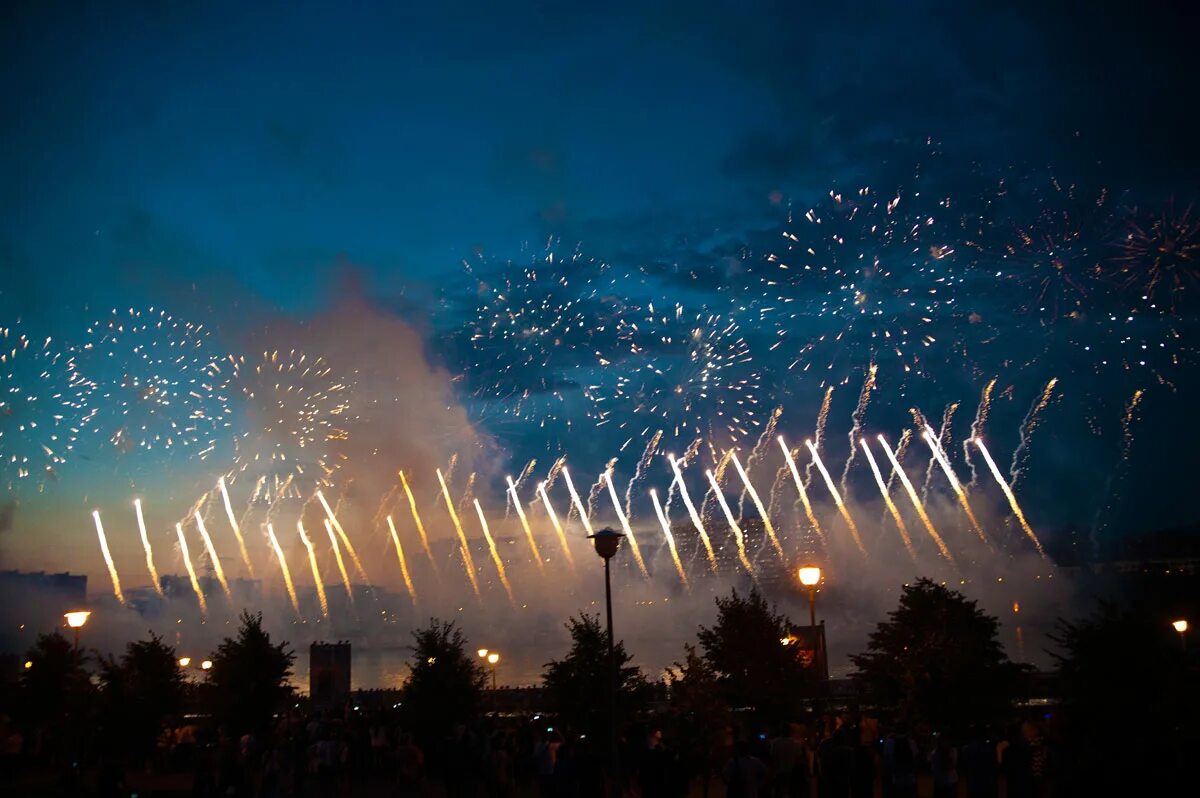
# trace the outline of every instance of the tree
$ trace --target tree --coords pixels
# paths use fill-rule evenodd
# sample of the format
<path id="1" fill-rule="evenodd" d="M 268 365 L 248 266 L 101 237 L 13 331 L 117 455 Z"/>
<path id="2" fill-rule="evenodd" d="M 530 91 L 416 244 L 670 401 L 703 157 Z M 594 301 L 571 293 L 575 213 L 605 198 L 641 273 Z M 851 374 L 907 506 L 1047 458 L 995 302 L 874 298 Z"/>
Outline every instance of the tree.
<path id="1" fill-rule="evenodd" d="M 444 622 L 431 618 L 428 626 L 412 631 L 414 643 L 411 647 L 410 676 L 402 689 L 403 709 L 409 725 L 426 744 L 439 743 L 449 736 L 456 725 L 474 720 L 479 715 L 487 673 L 468 649 L 466 638 L 454 622 Z"/>
<path id="2" fill-rule="evenodd" d="M 713 627 L 700 627 L 698 637 L 705 661 L 714 672 L 727 702 L 732 706 L 753 708 L 762 720 L 774 722 L 793 719 L 800 710 L 800 698 L 815 685 L 815 672 L 797 655 L 797 647 L 782 644 L 784 640 L 791 640 L 793 625 L 787 617 L 776 613 L 756 588 L 744 597 L 735 588 L 728 597 L 716 597 L 718 616 Z"/>
<path id="3" fill-rule="evenodd" d="M 670 706 L 679 723 L 678 732 L 685 755 L 689 758 L 691 769 L 697 772 L 710 761 L 711 752 L 723 740 L 724 732 L 731 719 L 730 709 L 723 697 L 718 674 L 693 645 L 686 645 L 684 663 L 675 662 L 673 669 L 668 669 L 666 677 Z"/>
<path id="4" fill-rule="evenodd" d="M 152 752 L 164 719 L 178 712 L 182 705 L 185 689 L 183 673 L 177 663 L 175 650 L 163 643 L 162 638 L 152 635 L 148 640 L 129 643 L 120 661 L 110 658 L 101 661 L 102 703 L 103 722 L 110 742 L 124 746 L 126 754 L 141 760 Z"/>
<path id="5" fill-rule="evenodd" d="M 609 656 L 609 640 L 607 631 L 601 626 L 598 615 L 581 614 L 578 618 L 570 618 L 566 625 L 572 640 L 571 649 L 563 659 L 546 662 L 543 678 L 548 704 L 559 716 L 563 723 L 576 731 L 594 737 L 604 734 L 608 727 L 608 698 L 612 677 Z M 620 729 L 648 699 L 650 689 L 639 667 L 630 664 L 632 657 L 627 652 L 621 640 L 614 645 L 617 671 L 616 721 Z"/>
<path id="6" fill-rule="evenodd" d="M 1057 644 L 1056 658 L 1065 719 L 1063 765 L 1071 770 L 1066 777 L 1078 785 L 1080 794 L 1168 794 L 1173 786 L 1186 782 L 1181 770 L 1200 745 L 1195 720 L 1200 710 L 1199 674 L 1194 657 L 1190 658 L 1166 619 L 1175 617 L 1141 604 L 1122 608 L 1103 602 L 1090 618 L 1074 623 L 1061 620 L 1051 640 Z"/>
<path id="7" fill-rule="evenodd" d="M 903 588 L 898 608 L 870 636 L 867 652 L 850 657 L 859 671 L 854 675 L 867 699 L 879 705 L 896 707 L 900 719 L 911 723 L 926 722 L 943 731 L 965 730 L 972 724 L 989 724 L 1008 718 L 1023 668 L 1009 661 L 997 637 L 998 621 L 980 610 L 975 602 L 926 578 Z"/>
<path id="8" fill-rule="evenodd" d="M 212 667 L 208 672 L 208 685 L 215 717 L 232 733 L 263 732 L 269 728 L 274 713 L 290 697 L 292 690 L 288 683 L 296 654 L 287 647 L 289 643 L 272 644 L 269 634 L 263 629 L 261 613 L 252 614 L 243 610 L 237 638 L 225 638 L 211 658 Z"/>
<path id="9" fill-rule="evenodd" d="M 21 681 L 24 714 L 32 725 L 46 728 L 52 737 L 64 737 L 72 723 L 79 723 L 86 712 L 94 692 L 84 669 L 85 655 L 58 632 L 39 636 L 33 647 L 26 653 L 25 661 L 30 665 L 22 670 Z"/>

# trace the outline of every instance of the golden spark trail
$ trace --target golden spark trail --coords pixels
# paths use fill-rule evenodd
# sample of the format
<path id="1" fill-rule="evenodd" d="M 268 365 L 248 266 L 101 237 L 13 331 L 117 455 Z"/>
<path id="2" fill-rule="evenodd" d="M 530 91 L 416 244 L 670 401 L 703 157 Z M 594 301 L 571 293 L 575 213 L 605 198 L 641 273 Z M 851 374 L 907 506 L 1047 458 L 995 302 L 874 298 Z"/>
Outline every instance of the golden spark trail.
<path id="1" fill-rule="evenodd" d="M 417 600 L 416 593 L 409 571 L 401 543 L 394 523 L 390 513 L 386 518 L 391 538 L 394 544 L 403 580 L 407 590 L 414 605 L 415 605 Z"/>
<path id="2" fill-rule="evenodd" d="M 556 482 L 558 475 L 565 466 L 566 460 L 566 455 L 564 454 L 557 459 L 551 466 L 543 483 L 547 491 L 551 490 Z"/>
<path id="3" fill-rule="evenodd" d="M 573 483 L 569 470 L 564 466 L 561 471 L 569 491 L 572 500 L 574 511 L 578 513 L 583 526 L 589 536 L 593 533 L 588 516 L 578 493 Z M 568 524 L 570 521 L 572 513 L 568 512 Z"/>
<path id="4" fill-rule="evenodd" d="M 618 458 L 612 457 L 607 463 L 599 478 L 590 488 L 587 503 L 587 512 L 589 519 L 595 516 L 595 504 L 598 499 L 600 494 L 604 489 L 606 475 L 611 481 L 611 475 L 617 462 Z"/>
<path id="5" fill-rule="evenodd" d="M 744 493 L 748 493 L 760 515 L 769 538 L 781 560 L 784 559 L 784 553 L 775 531 L 773 525 L 757 491 L 753 486 L 747 472 L 734 452 L 732 456 L 732 460 L 739 475 L 744 485 Z M 716 484 L 714 480 L 709 481 L 716 489 Z"/>
<path id="6" fill-rule="evenodd" d="M 563 551 L 573 575 L 575 574 L 575 566 L 572 554 L 563 528 L 546 492 L 545 483 L 539 483 L 537 487 L 537 492 L 541 500 L 558 538 Z"/>
<path id="7" fill-rule="evenodd" d="M 399 474 L 403 488 L 407 497 L 413 519 L 416 525 L 421 543 L 436 576 L 440 577 L 436 561 L 432 553 L 425 528 L 419 514 L 416 501 L 405 476 L 404 472 L 401 470 Z"/>
<path id="8" fill-rule="evenodd" d="M 458 513 L 465 514 L 470 506 L 474 498 L 474 487 L 477 474 L 473 470 L 468 476 L 464 491 L 458 505 Z"/>
<path id="9" fill-rule="evenodd" d="M 814 442 L 815 446 L 818 451 L 822 446 L 830 410 L 832 396 L 835 386 L 830 384 L 827 388 L 820 407 L 815 425 Z M 812 470 L 816 461 L 811 461 L 806 467 L 804 484 L 806 488 L 811 486 L 812 476 Z"/>
<path id="10" fill-rule="evenodd" d="M 1009 485 L 1004 479 L 981 438 L 975 438 L 974 441 L 984 458 L 992 474 L 1004 493 L 1014 514 L 1025 533 L 1033 543 L 1038 552 L 1043 558 L 1047 556 L 1038 538 L 1027 521 Z"/>
<path id="11" fill-rule="evenodd" d="M 786 459 L 787 466 L 790 471 L 798 491 L 799 496 L 810 524 L 820 540 L 824 543 L 825 539 L 824 534 L 816 517 L 809 499 L 807 490 L 797 468 L 794 457 L 795 452 L 789 449 L 783 437 L 779 435 L 777 439 Z"/>
<path id="12" fill-rule="evenodd" d="M 609 493 L 623 530 L 630 545 L 636 562 L 644 577 L 648 579 L 649 575 L 641 552 L 635 536 L 626 516 L 622 511 L 618 497 L 612 480 L 610 471 L 605 471 L 602 475 L 602 479 L 606 482 Z"/>
<path id="13" fill-rule="evenodd" d="M 240 527 L 234 513 L 224 477 L 220 477 L 218 481 L 218 487 L 222 497 L 228 520 L 235 535 L 242 559 L 246 567 L 248 576 L 253 580 L 254 572 Z"/>
<path id="14" fill-rule="evenodd" d="M 328 602 L 313 546 L 305 532 L 302 522 L 298 521 L 297 528 L 302 541 L 306 549 L 323 618 L 329 619 Z"/>
<path id="15" fill-rule="evenodd" d="M 197 598 L 202 615 L 207 615 L 207 601 L 191 558 L 182 524 L 177 522 L 176 527 L 180 549 L 192 588 Z"/>
<path id="16" fill-rule="evenodd" d="M 519 486 L 532 472 L 536 466 L 537 460 L 535 458 L 528 461 L 514 482 L 509 476 L 508 480 L 515 486 Z M 505 512 L 505 518 L 509 518 L 510 506 L 506 503 Z M 514 501 L 519 508 L 520 502 L 516 499 L 515 489 L 514 492 Z"/>
<path id="17" fill-rule="evenodd" d="M 232 594 L 214 546 L 203 519 L 198 511 L 194 515 L 198 530 L 207 551 L 214 572 L 228 600 L 232 603 Z"/>
<path id="18" fill-rule="evenodd" d="M 945 408 L 941 425 L 937 438 L 944 445 L 948 445 L 951 440 L 951 433 L 953 416 L 960 404 L 956 402 L 950 404 Z M 933 477 L 936 459 L 932 454 L 927 464 L 924 481 L 920 495 L 923 502 L 927 500 Z"/>
<path id="19" fill-rule="evenodd" d="M 678 460 L 681 469 L 686 467 L 691 460 L 699 453 L 699 449 L 703 442 L 703 438 L 697 437 L 688 447 Z M 664 507 L 664 512 L 669 516 L 673 502 L 679 483 L 673 479 L 669 486 Z M 700 510 L 700 514 L 702 519 L 706 518 L 705 511 L 705 503 L 706 499 L 702 499 Z"/>
<path id="20" fill-rule="evenodd" d="M 955 474 L 952 467 L 940 445 L 934 436 L 932 429 L 927 427 L 923 436 L 946 475 L 973 529 L 983 542 L 991 548 L 991 544 L 983 530 L 970 505 L 965 491 Z"/>
<path id="21" fill-rule="evenodd" d="M 768 441 L 775 436 L 779 418 L 783 411 L 783 406 L 778 406 L 771 414 L 745 463 L 745 470 L 747 474 L 753 469 L 754 465 L 761 457 Z M 739 495 L 738 512 L 738 518 L 742 519 L 744 515 L 744 505 L 748 490 L 745 486 Z"/>
<path id="22" fill-rule="evenodd" d="M 711 486 L 705 488 L 700 507 L 700 516 L 703 521 L 711 521 L 716 501 Z M 725 481 L 725 476 L 731 459 L 732 449 L 725 451 L 718 459 L 714 448 L 712 452 L 713 458 L 718 462 L 714 473 L 718 486 Z M 669 515 L 670 509 L 670 496 L 665 509 Z"/>
<path id="23" fill-rule="evenodd" d="M 352 586 L 338 542 L 337 537 L 328 519 L 323 519 L 324 525 L 330 540 L 335 559 L 336 564 L 344 586 L 348 601 L 352 606 L 354 603 L 354 599 Z"/>
<path id="24" fill-rule="evenodd" d="M 734 535 L 738 553 L 739 560 L 748 573 L 756 580 L 756 576 L 746 554 L 745 548 L 744 535 L 731 510 L 711 470 L 706 470 L 705 474 L 714 492 L 717 501 L 721 508 Z"/>
<path id="25" fill-rule="evenodd" d="M 847 525 L 853 540 L 862 554 L 866 555 L 866 550 L 859 533 L 858 529 L 835 486 L 829 473 L 821 459 L 817 450 L 812 441 L 805 441 L 806 445 L 809 449 L 812 456 L 812 461 L 816 466 L 826 484 L 827 488 L 831 494 L 840 513 Z"/>
<path id="26" fill-rule="evenodd" d="M 680 493 L 692 522 L 698 533 L 705 548 L 711 570 L 716 574 L 717 566 L 713 546 L 690 497 L 679 466 L 673 455 L 668 455 L 669 462 L 673 470 L 680 489 Z"/>
<path id="27" fill-rule="evenodd" d="M 268 539 L 276 556 L 279 563 L 281 572 L 290 601 L 297 615 L 301 615 L 296 592 L 290 571 L 281 547 L 273 531 L 273 526 L 268 522 L 267 527 Z"/>
<path id="28" fill-rule="evenodd" d="M 516 604 L 511 585 L 508 579 L 503 561 L 498 551 L 480 503 L 477 498 L 473 502 L 479 519 L 483 533 L 500 580 L 512 606 L 515 610 Z"/>
<path id="29" fill-rule="evenodd" d="M 1010 487 L 1016 485 L 1023 471 L 1023 457 L 1026 453 L 1040 419 L 1040 415 L 1049 402 L 1058 380 L 1056 376 L 1048 382 L 1040 396 L 1031 407 L 1020 427 L 1020 441 L 1015 451 L 1010 465 L 1009 480 Z M 1140 399 L 1140 391 L 1135 395 L 1135 399 Z M 980 438 L 982 434 L 977 434 L 972 437 Z"/>
<path id="30" fill-rule="evenodd" d="M 906 549 L 912 559 L 916 562 L 917 556 L 908 529 L 898 509 L 892 499 L 883 479 L 881 472 L 865 438 L 860 442 L 882 495 L 888 511 L 894 520 Z"/>
<path id="31" fill-rule="evenodd" d="M 161 597 L 164 595 L 160 583 L 160 579 L 154 563 L 151 544 L 149 540 L 143 515 L 142 507 L 140 499 L 135 499 L 134 504 L 139 530 L 141 541 L 145 551 L 147 567 L 152 580 L 153 586 L 157 594 Z"/>
<path id="32" fill-rule="evenodd" d="M 110 552 L 98 510 L 94 510 L 92 514 L 97 532 L 102 553 L 108 569 L 112 583 L 114 595 L 122 605 L 126 605 L 126 600 L 122 591 L 119 576 Z"/>
<path id="33" fill-rule="evenodd" d="M 477 598 L 481 596 L 475 571 L 475 567 L 466 536 L 456 511 L 441 470 L 437 468 L 437 473 L 447 510 L 455 528 L 460 544 L 460 551 L 464 566 L 471 585 Z"/>
<path id="34" fill-rule="evenodd" d="M 971 427 L 969 439 L 963 442 L 964 456 L 971 472 L 971 477 L 967 487 L 973 487 L 977 482 L 977 470 L 971 456 L 970 439 L 981 436 L 984 432 L 990 409 L 992 398 L 992 392 L 999 377 L 993 377 L 987 384 L 981 394 L 981 398 Z"/>
<path id="35" fill-rule="evenodd" d="M 907 449 L 912 437 L 912 429 L 905 428 L 902 433 L 895 450 L 897 461 L 903 463 Z M 884 490 L 890 497 L 896 477 L 896 469 L 893 468 L 889 474 Z M 882 526 L 888 513 L 885 509 L 880 522 Z M 912 409 L 914 416 L 919 416 L 919 411 Z"/>
<path id="36" fill-rule="evenodd" d="M 507 481 L 513 505 L 516 510 L 535 562 L 539 570 L 544 572 L 544 563 L 531 528 L 517 492 L 517 485 L 509 475 Z"/>
<path id="37" fill-rule="evenodd" d="M 877 438 L 892 464 L 898 478 L 908 494 L 913 505 L 922 523 L 935 542 L 943 557 L 953 565 L 955 562 L 946 544 L 936 530 L 924 508 L 919 496 L 903 469 L 891 448 L 881 434 Z"/>
<path id="38" fill-rule="evenodd" d="M 316 494 L 334 528 L 341 539 L 364 585 L 369 585 L 370 581 L 367 576 L 360 560 L 352 543 L 342 527 L 321 491 L 317 490 Z"/>
<path id="39" fill-rule="evenodd" d="M 843 496 L 848 496 L 848 479 L 851 468 L 855 460 L 858 448 L 855 444 L 861 435 L 862 425 L 872 392 L 876 384 L 877 364 L 871 363 L 863 383 L 858 402 L 852 416 L 852 426 L 848 434 L 849 446 L 849 453 L 840 479 L 840 489 Z"/>
<path id="40" fill-rule="evenodd" d="M 675 567 L 684 585 L 690 587 L 676 547 L 675 541 L 671 532 L 669 522 L 664 512 L 655 490 L 651 488 L 650 495 L 666 541 Z"/>
<path id="41" fill-rule="evenodd" d="M 663 436 L 663 430 L 658 430 L 652 437 L 637 464 L 634 475 L 628 483 L 625 494 L 624 512 L 627 518 L 632 515 L 631 508 L 633 489 L 649 465 Z"/>

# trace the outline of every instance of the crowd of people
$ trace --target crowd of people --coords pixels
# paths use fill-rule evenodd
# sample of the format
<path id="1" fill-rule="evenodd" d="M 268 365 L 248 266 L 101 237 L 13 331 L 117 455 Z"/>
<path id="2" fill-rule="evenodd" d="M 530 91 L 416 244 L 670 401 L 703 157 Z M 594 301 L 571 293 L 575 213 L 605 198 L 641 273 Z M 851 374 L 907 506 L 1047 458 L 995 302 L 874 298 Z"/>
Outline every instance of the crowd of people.
<path id="1" fill-rule="evenodd" d="M 980 731 L 957 740 L 928 730 L 884 729 L 877 717 L 858 713 L 825 716 L 764 730 L 741 724 L 699 731 L 677 717 L 649 718 L 626 730 L 618 742 L 619 766 L 615 773 L 608 768 L 609 741 L 557 728 L 551 716 L 489 717 L 475 724 L 457 726 L 446 738 L 430 738 L 419 729 L 404 729 L 390 711 L 361 712 L 349 707 L 343 712 L 281 715 L 270 733 L 229 738 L 202 720 L 180 720 L 165 727 L 148 771 L 189 776 L 187 791 L 198 798 L 368 795 L 573 798 L 611 796 L 614 776 L 623 795 L 644 798 L 856 798 L 879 795 L 889 798 L 966 796 L 970 798 L 1004 795 L 1019 798 L 1050 794 L 1054 761 L 1040 722 L 1028 720 L 994 736 Z M 95 792 L 103 796 L 127 795 L 131 791 L 120 768 L 107 767 L 101 757 Z"/>

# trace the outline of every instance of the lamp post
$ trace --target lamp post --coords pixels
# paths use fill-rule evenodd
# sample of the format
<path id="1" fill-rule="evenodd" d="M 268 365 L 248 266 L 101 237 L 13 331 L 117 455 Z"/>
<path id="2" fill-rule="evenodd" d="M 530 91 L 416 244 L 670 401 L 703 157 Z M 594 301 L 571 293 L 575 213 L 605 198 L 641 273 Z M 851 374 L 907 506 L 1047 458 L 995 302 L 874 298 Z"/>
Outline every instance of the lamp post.
<path id="1" fill-rule="evenodd" d="M 487 661 L 491 667 L 492 685 L 492 689 L 494 692 L 497 688 L 497 682 L 496 678 L 497 670 L 497 664 L 500 659 L 500 655 L 496 652 L 492 652 L 487 655 Z"/>
<path id="2" fill-rule="evenodd" d="M 815 606 L 815 598 L 816 588 L 821 579 L 822 573 L 820 567 L 808 565 L 810 566 L 803 566 L 798 569 L 798 574 L 801 584 L 808 588 L 810 613 L 810 625 L 816 627 Z"/>
<path id="3" fill-rule="evenodd" d="M 1179 634 L 1182 648 L 1186 651 L 1186 636 L 1189 626 L 1187 619 L 1180 619 L 1173 621 L 1172 625 L 1175 631 Z"/>
<path id="4" fill-rule="evenodd" d="M 620 794 L 619 770 L 617 740 L 616 696 L 618 685 L 618 677 L 613 628 L 610 565 L 610 561 L 617 551 L 624 535 L 611 528 L 604 528 L 587 537 L 593 541 L 595 551 L 604 560 L 606 614 L 610 678 L 609 693 L 609 737 L 611 765 L 613 779 L 612 792 L 614 796 Z"/>
<path id="5" fill-rule="evenodd" d="M 80 645 L 80 631 L 89 619 L 91 611 L 79 610 L 65 613 L 65 618 L 68 626 L 74 630 L 74 647 L 77 652 Z"/>

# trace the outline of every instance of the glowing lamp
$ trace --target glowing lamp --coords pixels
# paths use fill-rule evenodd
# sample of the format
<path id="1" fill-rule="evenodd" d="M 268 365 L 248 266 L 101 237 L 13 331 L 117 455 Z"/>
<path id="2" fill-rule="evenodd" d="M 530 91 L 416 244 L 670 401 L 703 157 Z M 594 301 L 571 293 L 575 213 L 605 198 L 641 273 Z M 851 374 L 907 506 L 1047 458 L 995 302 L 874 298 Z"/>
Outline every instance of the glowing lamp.
<path id="1" fill-rule="evenodd" d="M 490 665 L 496 665 L 500 658 L 500 654 L 493 652 L 488 654 L 486 658 Z"/>
<path id="2" fill-rule="evenodd" d="M 24 668 L 27 670 L 32 668 L 33 664 L 34 663 L 30 660 L 26 660 L 24 663 Z"/>
<path id="3" fill-rule="evenodd" d="M 1183 619 L 1173 621 L 1172 625 L 1175 631 L 1181 634 L 1186 633 L 1189 627 L 1188 620 Z"/>
<path id="4" fill-rule="evenodd" d="M 179 666 L 185 668 L 189 666 L 191 662 L 191 657 L 180 657 L 178 661 Z"/>
<path id="5" fill-rule="evenodd" d="M 210 670 L 213 666 L 212 660 L 203 660 L 200 667 L 204 670 Z"/>
<path id="6" fill-rule="evenodd" d="M 816 585 L 820 582 L 821 576 L 821 569 L 816 566 L 806 566 L 798 568 L 798 574 L 801 584 L 807 587 L 811 587 Z"/>
<path id="7" fill-rule="evenodd" d="M 91 611 L 73 611 L 64 614 L 68 626 L 73 629 L 78 629 L 84 626 L 90 617 Z"/>
<path id="8" fill-rule="evenodd" d="M 477 652 L 478 656 L 482 659 L 486 659 L 489 654 L 489 650 L 485 648 L 480 648 Z"/>

